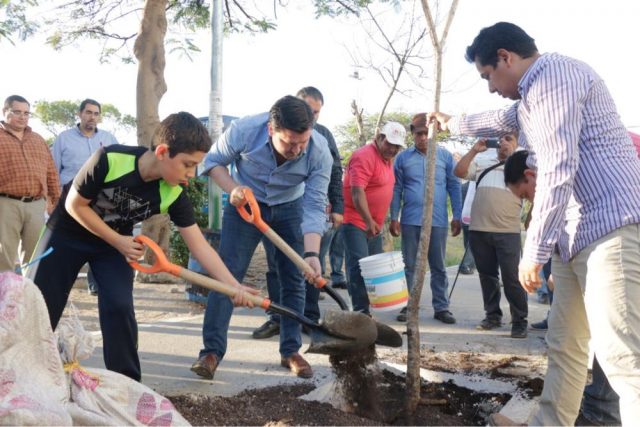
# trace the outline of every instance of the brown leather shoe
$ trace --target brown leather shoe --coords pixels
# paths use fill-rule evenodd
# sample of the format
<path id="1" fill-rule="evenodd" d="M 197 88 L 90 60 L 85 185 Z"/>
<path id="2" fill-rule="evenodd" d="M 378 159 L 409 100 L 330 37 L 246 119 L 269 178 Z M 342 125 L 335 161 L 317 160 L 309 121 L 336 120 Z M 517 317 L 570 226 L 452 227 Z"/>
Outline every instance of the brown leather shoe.
<path id="1" fill-rule="evenodd" d="M 304 378 L 313 378 L 313 373 L 312 369 L 306 360 L 298 353 L 295 353 L 290 356 L 281 358 L 281 366 L 289 369 L 295 374 L 299 377 Z"/>
<path id="2" fill-rule="evenodd" d="M 218 359 L 216 355 L 212 353 L 206 355 L 201 357 L 195 362 L 192 364 L 191 371 L 204 378 L 212 380 L 219 363 Z"/>

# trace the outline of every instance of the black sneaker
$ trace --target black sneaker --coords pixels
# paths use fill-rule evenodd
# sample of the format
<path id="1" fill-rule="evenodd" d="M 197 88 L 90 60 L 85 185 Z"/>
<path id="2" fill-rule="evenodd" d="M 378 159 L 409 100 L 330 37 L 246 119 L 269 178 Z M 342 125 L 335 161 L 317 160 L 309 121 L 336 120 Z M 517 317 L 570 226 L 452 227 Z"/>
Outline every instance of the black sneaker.
<path id="1" fill-rule="evenodd" d="M 456 323 L 456 319 L 454 317 L 451 312 L 444 310 L 446 311 L 440 311 L 435 313 L 434 316 L 435 319 L 440 321 L 446 324 L 454 324 Z"/>
<path id="2" fill-rule="evenodd" d="M 397 321 L 402 322 L 406 322 L 407 320 L 407 307 L 404 307 L 397 316 L 396 319 Z"/>
<path id="3" fill-rule="evenodd" d="M 460 267 L 460 274 L 467 275 L 471 275 L 475 273 L 475 269 L 471 267 L 465 265 Z"/>
<path id="4" fill-rule="evenodd" d="M 340 282 L 332 282 L 331 286 L 335 289 L 347 289 L 347 283 L 344 281 Z"/>
<path id="5" fill-rule="evenodd" d="M 525 321 L 520 321 L 518 322 L 514 322 L 512 325 L 511 334 L 511 338 L 522 339 L 527 337 L 527 322 Z"/>
<path id="6" fill-rule="evenodd" d="M 533 323 L 530 326 L 531 329 L 535 330 L 544 331 L 548 330 L 548 320 L 546 319 L 543 320 L 539 322 Z"/>
<path id="7" fill-rule="evenodd" d="M 501 320 L 500 319 L 490 318 L 485 318 L 478 324 L 477 329 L 482 330 L 492 330 L 498 328 L 502 326 Z"/>
<path id="8" fill-rule="evenodd" d="M 279 335 L 280 331 L 280 327 L 279 323 L 269 320 L 252 332 L 252 337 L 255 339 L 264 339 Z"/>

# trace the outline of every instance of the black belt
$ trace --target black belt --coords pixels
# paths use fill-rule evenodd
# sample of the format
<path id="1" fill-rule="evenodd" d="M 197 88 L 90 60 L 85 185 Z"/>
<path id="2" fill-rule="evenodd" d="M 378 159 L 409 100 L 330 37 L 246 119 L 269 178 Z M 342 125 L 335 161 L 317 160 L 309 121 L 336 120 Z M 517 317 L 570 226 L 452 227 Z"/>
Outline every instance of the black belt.
<path id="1" fill-rule="evenodd" d="M 4 193 L 0 193 L 0 197 L 4 197 L 28 203 L 31 202 L 39 200 L 43 197 L 39 196 L 17 196 L 9 194 Z"/>

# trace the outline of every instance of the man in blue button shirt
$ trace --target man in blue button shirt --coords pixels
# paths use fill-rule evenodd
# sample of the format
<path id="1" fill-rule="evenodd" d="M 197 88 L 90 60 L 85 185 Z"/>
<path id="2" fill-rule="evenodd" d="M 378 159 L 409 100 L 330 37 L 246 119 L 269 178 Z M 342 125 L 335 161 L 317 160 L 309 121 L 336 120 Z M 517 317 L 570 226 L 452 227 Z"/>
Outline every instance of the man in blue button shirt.
<path id="1" fill-rule="evenodd" d="M 424 200 L 424 188 L 426 176 L 425 159 L 428 141 L 428 129 L 425 112 L 414 116 L 410 127 L 415 143 L 414 147 L 408 149 L 398 155 L 394 165 L 395 183 L 391 208 L 391 220 L 390 231 L 393 236 L 402 236 L 402 248 L 407 284 L 410 290 L 414 282 L 414 275 L 419 242 L 421 234 Z M 449 303 L 447 295 L 448 283 L 445 262 L 446 244 L 449 225 L 448 217 L 447 196 L 451 199 L 453 218 L 450 224 L 452 235 L 457 236 L 461 230 L 461 185 L 459 179 L 453 174 L 454 162 L 452 154 L 444 148 L 436 146 L 436 165 L 431 236 L 428 253 L 430 272 L 430 284 L 432 292 L 432 305 L 434 309 L 434 318 L 446 324 L 453 324 L 456 320 L 449 310 Z M 397 317 L 398 321 L 406 322 L 406 306 Z M 400 222 L 398 219 L 401 211 Z"/>
<path id="2" fill-rule="evenodd" d="M 332 158 L 325 139 L 313 129 L 314 121 L 313 112 L 306 102 L 293 96 L 285 96 L 276 102 L 269 112 L 236 120 L 213 146 L 205 159 L 205 171 L 229 196 L 229 202 L 224 211 L 219 252 L 222 259 L 236 279 L 242 282 L 255 249 L 263 236 L 261 231 L 241 218 L 236 209 L 245 202 L 242 188 L 251 188 L 259 204 L 262 217 L 280 237 L 305 259 L 316 274 L 305 277 L 311 281 L 320 274 L 319 247 L 326 220 L 325 211 Z M 227 332 L 233 308 L 231 300 L 224 295 L 213 291 L 209 294 L 203 329 L 204 348 L 191 369 L 199 375 L 212 379 L 218 365 L 224 356 L 227 345 Z M 302 314 L 305 304 L 305 278 L 292 261 L 280 251 L 276 249 L 275 258 L 280 285 L 280 303 Z M 280 337 L 281 364 L 300 377 L 309 378 L 314 375 L 311 367 L 298 352 L 301 346 L 301 325 L 284 316 L 281 320 Z M 233 162 L 235 166 L 234 176 L 230 176 L 227 166 Z"/>
<path id="3" fill-rule="evenodd" d="M 296 96 L 306 102 L 312 109 L 315 121 L 314 130 L 320 133 L 326 140 L 333 160 L 328 191 L 329 211 L 324 233 L 321 240 L 320 249 L 320 262 L 322 274 L 324 274 L 324 261 L 336 229 L 340 226 L 343 220 L 344 203 L 342 193 L 342 166 L 340 160 L 340 155 L 334 138 L 330 130 L 317 122 L 324 103 L 324 97 L 316 87 L 308 86 L 299 90 Z M 268 267 L 266 278 L 269 298 L 274 302 L 279 303 L 280 287 L 274 261 L 275 247 L 266 236 L 262 241 L 266 252 Z M 314 321 L 318 321 L 320 317 L 319 299 L 321 291 L 312 284 L 307 284 L 304 316 Z M 271 313 L 268 320 L 262 325 L 253 331 L 252 337 L 256 339 L 265 339 L 280 334 L 280 314 Z"/>

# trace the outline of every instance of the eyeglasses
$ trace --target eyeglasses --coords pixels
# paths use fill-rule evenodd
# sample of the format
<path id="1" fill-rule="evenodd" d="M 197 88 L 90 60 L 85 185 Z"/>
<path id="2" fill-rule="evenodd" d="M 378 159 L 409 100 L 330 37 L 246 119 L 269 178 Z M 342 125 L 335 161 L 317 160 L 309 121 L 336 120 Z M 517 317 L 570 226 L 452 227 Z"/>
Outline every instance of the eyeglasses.
<path id="1" fill-rule="evenodd" d="M 13 110 L 9 110 L 12 115 L 19 116 L 24 116 L 28 118 L 32 115 L 32 113 L 28 111 Z"/>

